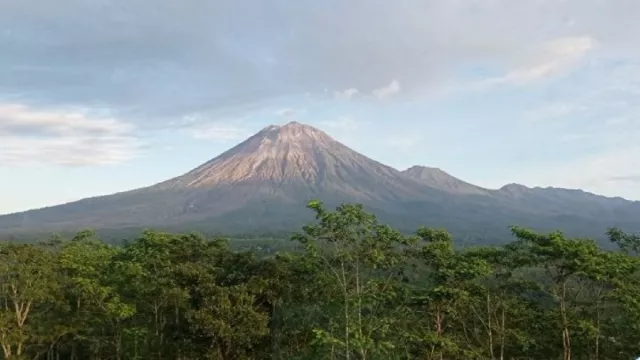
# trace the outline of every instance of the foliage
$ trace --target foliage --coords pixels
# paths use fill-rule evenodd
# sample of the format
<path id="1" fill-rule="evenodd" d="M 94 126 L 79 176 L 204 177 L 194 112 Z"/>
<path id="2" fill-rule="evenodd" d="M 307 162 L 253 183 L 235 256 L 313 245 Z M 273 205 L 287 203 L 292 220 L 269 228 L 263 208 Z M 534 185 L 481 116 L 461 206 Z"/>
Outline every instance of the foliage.
<path id="1" fill-rule="evenodd" d="M 301 229 L 281 253 L 272 247 L 230 246 L 225 239 L 208 239 L 196 233 L 177 234 L 148 231 L 118 247 L 106 244 L 92 231 L 82 231 L 68 240 L 57 236 L 33 245 L 6 243 L 0 244 L 0 359 L 222 359 L 432 359 L 436 360 L 631 359 L 640 354 L 640 243 L 639 236 L 611 228 L 607 234 L 618 251 L 604 250 L 591 240 L 570 238 L 559 232 L 544 234 L 513 226 L 515 241 L 500 247 L 479 247 L 456 250 L 452 237 L 446 230 L 421 228 L 410 236 L 381 223 L 359 205 L 344 204 L 329 212 L 318 200 L 308 203 L 317 220 Z"/>

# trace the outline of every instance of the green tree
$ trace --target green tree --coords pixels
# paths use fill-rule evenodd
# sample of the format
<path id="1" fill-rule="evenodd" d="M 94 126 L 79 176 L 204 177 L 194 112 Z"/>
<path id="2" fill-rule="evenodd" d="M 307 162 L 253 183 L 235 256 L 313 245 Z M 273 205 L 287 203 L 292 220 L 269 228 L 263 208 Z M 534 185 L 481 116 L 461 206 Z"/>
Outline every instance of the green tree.
<path id="1" fill-rule="evenodd" d="M 333 212 L 327 211 L 319 201 L 311 201 L 308 206 L 316 213 L 317 223 L 302 227 L 304 231 L 293 238 L 304 245 L 306 254 L 309 260 L 328 273 L 332 283 L 340 297 L 335 299 L 326 299 L 325 311 L 338 315 L 314 330 L 316 338 L 315 343 L 327 349 L 330 358 L 359 359 L 389 358 L 396 348 L 394 326 L 399 321 L 395 313 L 402 309 L 395 308 L 396 280 L 406 260 L 401 247 L 410 245 L 412 239 L 389 227 L 378 223 L 374 215 L 365 212 L 361 205 L 341 205 Z"/>
<path id="2" fill-rule="evenodd" d="M 113 265 L 113 259 L 120 252 L 117 248 L 107 245 L 100 241 L 92 231 L 82 231 L 73 237 L 71 241 L 63 243 L 59 256 L 59 268 L 64 278 L 63 284 L 69 312 L 66 321 L 75 341 L 70 350 L 70 358 L 75 359 L 91 356 L 97 356 L 102 353 L 115 353 L 117 360 L 124 357 L 122 345 L 123 327 L 123 322 L 135 314 L 135 305 L 123 301 L 118 286 L 118 282 L 121 275 Z"/>
<path id="3" fill-rule="evenodd" d="M 60 290 L 56 267 L 55 254 L 47 248 L 41 246 L 17 244 L 1 244 L 0 252 L 0 341 L 5 359 L 22 359 L 29 348 L 43 345 L 41 340 L 50 329 L 43 329 L 38 326 L 38 320 L 44 320 L 50 312 L 54 310 L 55 302 Z"/>
<path id="4" fill-rule="evenodd" d="M 467 256 L 454 250 L 452 237 L 447 231 L 423 228 L 417 231 L 417 235 L 421 241 L 419 245 L 411 251 L 412 256 L 421 262 L 418 268 L 423 279 L 416 287 L 411 303 L 417 313 L 423 315 L 426 321 L 420 323 L 412 335 L 411 339 L 414 356 L 429 359 L 441 359 L 455 357 L 477 358 L 481 354 L 475 346 L 470 346 L 469 341 L 461 342 L 455 328 L 459 324 L 464 326 L 465 321 L 462 309 L 472 306 L 472 295 L 479 290 L 477 281 L 490 273 L 491 269 L 487 261 L 479 257 Z"/>

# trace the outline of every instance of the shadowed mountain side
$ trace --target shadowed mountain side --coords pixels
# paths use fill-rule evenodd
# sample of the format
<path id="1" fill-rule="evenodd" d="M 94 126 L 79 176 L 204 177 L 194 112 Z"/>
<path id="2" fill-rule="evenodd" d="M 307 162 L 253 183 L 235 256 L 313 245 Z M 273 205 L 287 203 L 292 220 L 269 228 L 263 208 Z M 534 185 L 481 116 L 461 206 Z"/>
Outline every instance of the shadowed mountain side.
<path id="1" fill-rule="evenodd" d="M 555 188 L 528 188 L 521 185 L 512 184 L 506 186 L 495 192 L 503 205 L 507 205 L 512 208 L 524 210 L 533 214 L 564 215 L 574 215 L 594 219 L 594 221 L 623 222 L 640 223 L 640 202 L 626 200 L 618 197 L 612 198 L 594 194 L 579 190 Z"/>
<path id="2" fill-rule="evenodd" d="M 497 190 L 483 188 L 463 181 L 437 168 L 421 166 L 414 166 L 402 172 L 406 175 L 432 187 L 455 194 L 464 195 L 481 195 L 486 197 L 478 201 L 493 204 L 501 208 L 505 208 L 534 214 L 556 216 L 571 214 L 584 217 L 591 217 L 611 222 L 622 221 L 634 222 L 640 220 L 640 204 L 619 198 L 611 198 L 590 193 L 580 190 L 553 188 L 529 188 L 523 185 L 515 184 L 509 184 Z"/>

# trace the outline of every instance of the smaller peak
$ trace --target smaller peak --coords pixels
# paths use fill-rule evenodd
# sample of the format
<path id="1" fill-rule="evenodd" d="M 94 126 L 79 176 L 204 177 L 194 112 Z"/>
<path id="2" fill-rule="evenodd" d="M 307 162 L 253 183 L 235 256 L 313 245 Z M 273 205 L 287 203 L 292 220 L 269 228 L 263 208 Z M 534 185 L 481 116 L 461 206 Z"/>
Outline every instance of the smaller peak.
<path id="1" fill-rule="evenodd" d="M 511 183 L 501 187 L 499 190 L 514 192 L 521 192 L 531 190 L 530 188 L 524 185 L 515 183 Z"/>
<path id="2" fill-rule="evenodd" d="M 419 181 L 432 187 L 454 193 L 477 194 L 484 194 L 487 190 L 472 184 L 468 183 L 457 178 L 439 168 L 417 165 L 415 165 L 401 172 L 410 178 Z"/>
<path id="3" fill-rule="evenodd" d="M 420 165 L 414 165 L 403 171 L 415 171 L 419 170 L 424 171 L 432 171 L 445 172 L 439 168 Z"/>
<path id="4" fill-rule="evenodd" d="M 505 185 L 501 188 L 513 188 L 528 189 L 528 187 L 524 185 L 516 183 L 510 183 Z"/>
<path id="5" fill-rule="evenodd" d="M 437 167 L 431 167 L 419 165 L 415 165 L 401 172 L 414 176 L 423 177 L 430 177 L 434 176 L 445 177 L 452 177 L 450 174 Z"/>

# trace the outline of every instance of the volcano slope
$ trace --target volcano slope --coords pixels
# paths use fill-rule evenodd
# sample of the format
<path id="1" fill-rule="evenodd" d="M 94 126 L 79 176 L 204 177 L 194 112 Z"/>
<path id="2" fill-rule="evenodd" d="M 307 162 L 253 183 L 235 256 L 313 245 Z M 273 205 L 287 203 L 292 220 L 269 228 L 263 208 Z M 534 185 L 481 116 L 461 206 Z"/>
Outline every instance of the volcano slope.
<path id="1" fill-rule="evenodd" d="M 638 231 L 639 203 L 617 198 L 609 198 L 575 190 L 548 188 L 528 188 L 521 185 L 509 185 L 497 190 L 486 189 L 460 180 L 439 169 L 417 166 L 400 171 L 364 156 L 332 138 L 324 132 L 308 125 L 293 122 L 282 126 L 271 125 L 213 159 L 182 175 L 151 186 L 111 195 L 91 198 L 57 206 L 0 216 L 0 236 L 39 232 L 72 232 L 82 228 L 103 230 L 152 228 L 201 231 L 231 234 L 280 232 L 296 230 L 302 224 L 312 220 L 311 213 L 303 208 L 310 199 L 320 199 L 330 207 L 343 203 L 361 203 L 385 222 L 409 232 L 421 225 L 446 228 L 470 241 L 500 242 L 509 237 L 508 226 L 517 224 L 543 231 L 561 229 L 572 235 L 596 237 L 603 234 L 607 227 L 618 226 L 629 231 Z"/>

